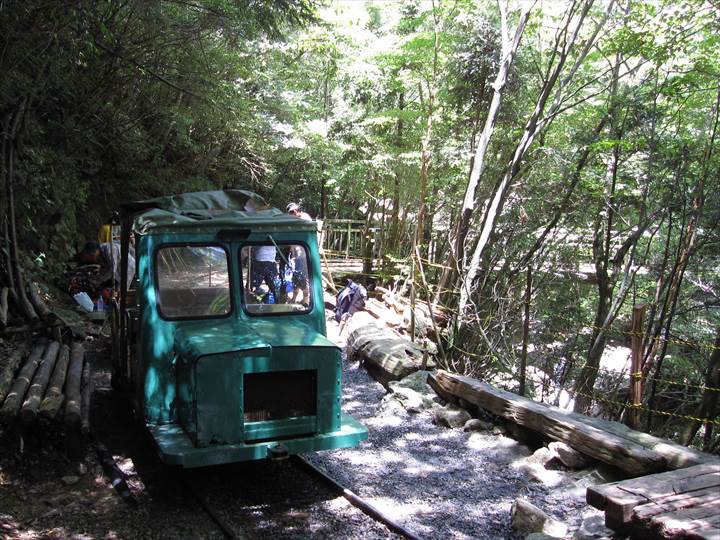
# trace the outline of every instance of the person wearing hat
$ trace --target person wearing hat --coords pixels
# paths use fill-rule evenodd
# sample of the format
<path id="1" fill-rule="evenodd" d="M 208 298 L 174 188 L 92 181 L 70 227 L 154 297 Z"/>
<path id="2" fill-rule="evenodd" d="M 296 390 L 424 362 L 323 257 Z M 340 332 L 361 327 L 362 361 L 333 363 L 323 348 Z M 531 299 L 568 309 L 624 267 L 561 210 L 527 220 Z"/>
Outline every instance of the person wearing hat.
<path id="1" fill-rule="evenodd" d="M 301 208 L 299 204 L 295 202 L 290 202 L 287 206 L 287 213 L 293 216 L 298 217 L 305 220 L 312 221 L 311 216 L 305 212 L 301 210 Z"/>

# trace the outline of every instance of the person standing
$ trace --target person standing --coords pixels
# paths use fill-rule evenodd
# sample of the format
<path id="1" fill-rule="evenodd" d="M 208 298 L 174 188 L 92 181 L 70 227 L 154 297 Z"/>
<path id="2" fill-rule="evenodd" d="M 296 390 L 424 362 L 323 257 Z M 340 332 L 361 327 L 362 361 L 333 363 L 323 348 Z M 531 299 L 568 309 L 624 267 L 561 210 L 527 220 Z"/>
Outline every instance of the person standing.
<path id="1" fill-rule="evenodd" d="M 287 213 L 291 215 L 308 221 L 312 221 L 311 216 L 302 210 L 299 204 L 295 202 L 291 202 L 286 206 Z"/>
<path id="2" fill-rule="evenodd" d="M 258 295 L 258 289 L 264 280 L 268 288 L 271 296 L 266 296 L 266 303 L 274 303 L 277 297 L 277 293 L 275 285 L 275 279 L 278 274 L 276 259 L 276 249 L 274 245 L 257 246 L 252 248 L 253 258 L 251 273 L 251 289 Z"/>

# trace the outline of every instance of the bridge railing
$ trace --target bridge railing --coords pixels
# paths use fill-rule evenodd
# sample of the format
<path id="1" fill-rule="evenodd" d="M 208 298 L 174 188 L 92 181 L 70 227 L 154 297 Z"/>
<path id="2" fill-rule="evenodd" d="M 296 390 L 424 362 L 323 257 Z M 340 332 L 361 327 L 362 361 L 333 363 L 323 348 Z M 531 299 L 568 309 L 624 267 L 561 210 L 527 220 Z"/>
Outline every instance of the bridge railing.
<path id="1" fill-rule="evenodd" d="M 321 237 L 321 243 L 322 249 L 336 257 L 353 258 L 363 257 L 365 221 L 363 220 L 339 219 L 328 219 L 324 221 Z M 373 229 L 369 232 L 373 235 Z"/>

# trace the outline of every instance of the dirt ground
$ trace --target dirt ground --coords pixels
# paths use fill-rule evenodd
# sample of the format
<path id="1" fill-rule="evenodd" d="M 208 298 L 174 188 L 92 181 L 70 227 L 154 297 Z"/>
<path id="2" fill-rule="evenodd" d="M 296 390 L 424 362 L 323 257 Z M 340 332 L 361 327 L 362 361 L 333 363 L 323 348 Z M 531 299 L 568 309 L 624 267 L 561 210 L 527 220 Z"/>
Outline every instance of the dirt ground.
<path id="1" fill-rule="evenodd" d="M 96 390 L 91 411 L 92 438 L 69 432 L 59 425 L 22 431 L 17 427 L 6 429 L 0 436 L 0 536 L 13 539 L 60 538 L 144 538 L 218 537 L 214 526 L 205 519 L 199 519 L 187 496 L 178 496 L 172 473 L 159 462 L 145 434 L 133 420 L 125 400 L 109 389 L 109 339 L 100 334 L 85 340 L 86 357 L 93 370 Z M 102 441 L 130 476 L 128 482 L 139 498 L 136 507 L 129 506 L 109 484 L 93 444 L 94 440 Z M 152 487 L 152 491 L 145 490 L 146 484 Z"/>
<path id="2" fill-rule="evenodd" d="M 54 426 L 21 431 L 17 426 L 0 432 L 0 538 L 7 539 L 220 538 L 225 537 L 198 502 L 197 493 L 214 508 L 241 538 L 307 538 L 309 533 L 321 537 L 356 538 L 387 538 L 387 531 L 318 483 L 286 462 L 251 462 L 186 471 L 164 465 L 159 461 L 149 436 L 141 424 L 134 421 L 128 401 L 110 387 L 110 343 L 106 327 L 87 321 L 88 336 L 84 342 L 87 361 L 91 364 L 95 389 L 91 409 L 91 437 L 67 432 L 64 427 Z M 128 504 L 112 487 L 96 451 L 97 441 L 104 445 L 126 476 L 134 504 Z M 330 337 L 337 337 L 337 325 L 331 322 Z"/>

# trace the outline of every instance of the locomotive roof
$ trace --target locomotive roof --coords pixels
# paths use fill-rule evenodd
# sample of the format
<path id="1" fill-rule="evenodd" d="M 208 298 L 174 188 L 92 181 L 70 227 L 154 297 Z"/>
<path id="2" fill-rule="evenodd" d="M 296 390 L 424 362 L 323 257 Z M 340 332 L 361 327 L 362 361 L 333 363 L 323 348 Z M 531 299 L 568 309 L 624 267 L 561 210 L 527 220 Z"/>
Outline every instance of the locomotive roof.
<path id="1" fill-rule="evenodd" d="M 124 204 L 121 208 L 124 216 L 132 219 L 134 232 L 138 233 L 203 230 L 210 229 L 243 228 L 269 230 L 316 230 L 318 224 L 288 214 L 271 206 L 259 195 L 253 192 L 244 190 L 223 190 L 185 193 Z"/>

